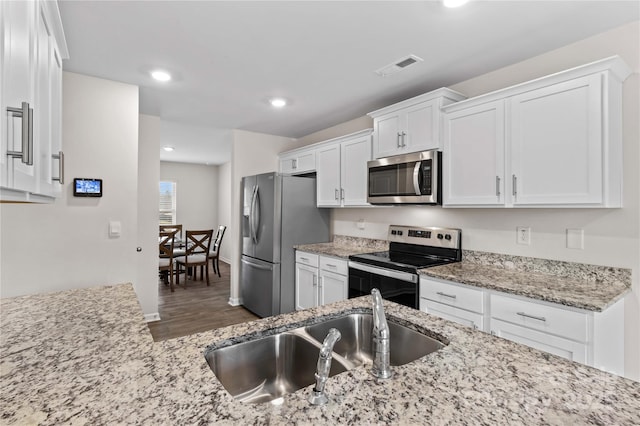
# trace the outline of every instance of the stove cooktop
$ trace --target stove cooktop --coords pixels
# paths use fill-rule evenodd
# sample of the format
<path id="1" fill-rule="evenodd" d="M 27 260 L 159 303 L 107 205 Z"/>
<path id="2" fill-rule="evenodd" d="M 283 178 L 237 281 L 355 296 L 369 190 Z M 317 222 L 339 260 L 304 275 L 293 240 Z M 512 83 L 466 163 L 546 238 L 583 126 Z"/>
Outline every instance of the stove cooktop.
<path id="1" fill-rule="evenodd" d="M 457 261 L 433 256 L 417 256 L 406 253 L 401 253 L 385 251 L 383 252 L 378 252 L 362 254 L 350 256 L 350 260 L 356 261 L 362 263 L 380 267 L 404 271 L 412 273 L 416 273 L 418 269 L 451 263 Z"/>

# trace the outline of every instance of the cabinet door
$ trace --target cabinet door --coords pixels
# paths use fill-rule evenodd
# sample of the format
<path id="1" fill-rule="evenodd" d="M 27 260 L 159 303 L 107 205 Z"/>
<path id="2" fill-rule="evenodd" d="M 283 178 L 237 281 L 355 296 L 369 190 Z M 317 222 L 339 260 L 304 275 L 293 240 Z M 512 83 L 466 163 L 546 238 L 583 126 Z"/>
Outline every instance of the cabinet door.
<path id="1" fill-rule="evenodd" d="M 500 337 L 571 360 L 585 364 L 587 361 L 587 345 L 567 339 L 516 325 L 492 318 L 491 317 L 490 324 L 491 334 Z"/>
<path id="2" fill-rule="evenodd" d="M 295 173 L 303 173 L 310 172 L 316 169 L 315 151 L 308 152 L 299 154 L 296 163 Z"/>
<path id="3" fill-rule="evenodd" d="M 295 156 L 285 156 L 280 158 L 279 163 L 279 167 L 280 173 L 289 174 L 293 173 L 295 169 L 294 168 L 296 160 Z"/>
<path id="4" fill-rule="evenodd" d="M 319 294 L 319 305 L 327 304 L 347 299 L 348 280 L 347 276 L 337 274 L 329 272 L 322 272 L 320 277 Z"/>
<path id="5" fill-rule="evenodd" d="M 340 144 L 333 144 L 322 147 L 316 152 L 317 168 L 317 207 L 327 207 L 340 206 L 341 201 L 340 168 Z"/>
<path id="6" fill-rule="evenodd" d="M 296 302 L 296 310 L 300 310 L 310 308 L 317 306 L 317 291 L 318 269 L 301 264 L 296 263 L 296 290 L 296 294 L 295 298 Z"/>
<path id="7" fill-rule="evenodd" d="M 602 75 L 595 74 L 527 92 L 510 98 L 511 113 L 509 123 L 511 142 L 511 174 L 509 178 L 513 183 L 512 192 L 514 205 L 546 205 L 599 204 L 603 202 L 603 184 L 602 180 L 603 166 L 602 113 Z"/>
<path id="8" fill-rule="evenodd" d="M 37 179 L 34 166 L 26 164 L 19 158 L 7 157 L 7 151 L 23 152 L 23 119 L 8 112 L 6 108 L 21 108 L 23 102 L 28 102 L 31 108 L 35 109 L 33 87 L 35 56 L 35 12 L 36 2 L 24 1 L 10 1 L 0 3 L 2 24 L 2 106 L 2 123 L 0 124 L 2 147 L 0 154 L 0 186 L 26 191 L 33 192 L 37 191 Z"/>
<path id="9" fill-rule="evenodd" d="M 399 112 L 395 112 L 376 118 L 374 122 L 373 153 L 375 158 L 380 158 L 388 156 L 396 155 L 403 152 L 401 138 L 401 115 Z"/>
<path id="10" fill-rule="evenodd" d="M 344 206 L 367 206 L 367 180 L 368 176 L 367 167 L 367 161 L 371 159 L 371 140 L 370 135 L 350 141 L 341 143 L 341 190 L 342 202 Z"/>
<path id="11" fill-rule="evenodd" d="M 415 152 L 432 149 L 441 149 L 441 142 L 439 138 L 439 124 L 438 122 L 439 110 L 437 101 L 431 101 L 415 105 L 404 110 L 405 118 L 405 123 L 401 132 L 401 144 L 404 152 Z"/>
<path id="12" fill-rule="evenodd" d="M 37 111 L 34 111 L 34 138 L 37 142 L 35 146 L 34 159 L 38 181 L 38 194 L 53 195 L 52 166 L 51 113 L 51 77 L 52 69 L 51 63 L 53 47 L 53 38 L 49 31 L 50 25 L 46 22 L 43 11 L 39 11 L 36 21 L 35 66 L 35 104 Z"/>
<path id="13" fill-rule="evenodd" d="M 469 205 L 496 206 L 504 204 L 504 146 L 505 142 L 504 125 L 504 102 L 500 100 L 447 113 L 444 117 L 443 186 L 443 205 Z"/>

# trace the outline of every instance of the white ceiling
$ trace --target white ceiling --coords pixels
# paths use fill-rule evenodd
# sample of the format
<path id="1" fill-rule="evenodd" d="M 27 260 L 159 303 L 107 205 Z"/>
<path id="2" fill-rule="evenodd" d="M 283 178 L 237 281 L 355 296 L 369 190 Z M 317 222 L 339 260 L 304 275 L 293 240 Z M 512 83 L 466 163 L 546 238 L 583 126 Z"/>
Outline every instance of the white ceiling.
<path id="1" fill-rule="evenodd" d="M 71 58 L 63 63 L 66 70 L 133 84 L 140 86 L 140 112 L 162 117 L 162 144 L 176 146 L 176 152 L 161 154 L 163 160 L 220 164 L 230 159 L 230 128 L 297 138 L 366 114 L 373 110 L 442 86 L 448 86 L 551 50 L 640 18 L 639 1 L 473 1 L 460 9 L 447 9 L 438 1 L 76 1 L 59 0 L 59 5 Z M 382 78 L 373 71 L 412 53 L 425 60 L 395 75 Z M 172 72 L 174 79 L 166 84 L 153 81 L 147 73 L 158 67 Z M 291 104 L 278 111 L 266 103 L 273 96 L 285 97 Z"/>

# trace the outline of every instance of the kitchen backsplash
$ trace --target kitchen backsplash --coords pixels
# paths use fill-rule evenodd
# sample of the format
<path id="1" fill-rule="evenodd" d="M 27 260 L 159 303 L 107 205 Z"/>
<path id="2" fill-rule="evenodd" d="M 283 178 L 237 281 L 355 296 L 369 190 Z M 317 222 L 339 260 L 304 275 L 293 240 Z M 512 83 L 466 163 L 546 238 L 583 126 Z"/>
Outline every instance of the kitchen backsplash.
<path id="1" fill-rule="evenodd" d="M 372 250 L 370 251 L 384 251 L 388 250 L 389 246 L 389 241 L 385 240 L 373 239 L 357 237 L 340 235 L 333 235 L 333 243 L 337 245 L 342 245 L 361 248 L 367 248 Z"/>

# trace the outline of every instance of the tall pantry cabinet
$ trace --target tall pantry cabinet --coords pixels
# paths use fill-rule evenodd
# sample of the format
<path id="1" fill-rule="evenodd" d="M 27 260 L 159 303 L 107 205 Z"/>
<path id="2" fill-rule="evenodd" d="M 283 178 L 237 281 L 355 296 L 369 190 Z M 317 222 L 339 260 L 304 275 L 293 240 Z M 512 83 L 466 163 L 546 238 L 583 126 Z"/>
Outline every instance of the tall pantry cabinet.
<path id="1" fill-rule="evenodd" d="M 62 59 L 69 58 L 57 3 L 53 1 L 36 0 L 26 1 L 6 1 L 0 3 L 0 34 L 2 38 L 0 43 L 1 73 L 0 81 L 2 118 L 0 122 L 0 201 L 37 202 L 52 202 L 61 191 L 64 180 L 64 155 L 62 151 L 61 129 L 62 89 Z"/>

